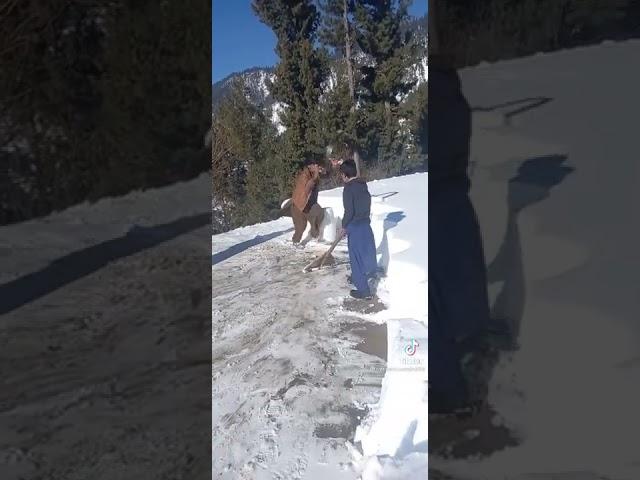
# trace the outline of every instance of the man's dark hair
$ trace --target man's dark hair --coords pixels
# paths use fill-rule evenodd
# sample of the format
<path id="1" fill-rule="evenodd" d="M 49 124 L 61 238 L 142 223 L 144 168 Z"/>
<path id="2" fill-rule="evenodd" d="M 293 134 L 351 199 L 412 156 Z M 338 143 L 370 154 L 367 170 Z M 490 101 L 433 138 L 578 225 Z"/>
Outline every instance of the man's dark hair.
<path id="1" fill-rule="evenodd" d="M 357 170 L 355 162 L 352 160 L 345 160 L 340 166 L 340 172 L 346 176 L 348 178 L 353 178 L 357 176 Z"/>

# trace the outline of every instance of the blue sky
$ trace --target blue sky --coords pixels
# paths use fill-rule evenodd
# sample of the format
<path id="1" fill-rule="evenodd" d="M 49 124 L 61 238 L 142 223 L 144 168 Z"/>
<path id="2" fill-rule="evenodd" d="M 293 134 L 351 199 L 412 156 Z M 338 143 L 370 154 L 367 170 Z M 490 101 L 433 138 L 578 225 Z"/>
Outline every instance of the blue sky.
<path id="1" fill-rule="evenodd" d="M 213 0 L 212 27 L 212 74 L 214 83 L 232 73 L 256 66 L 269 66 L 277 63 L 277 57 L 274 51 L 276 40 L 274 35 L 270 29 L 260 22 L 251 9 L 251 0 Z M 423 15 L 427 10 L 427 0 L 415 0 L 409 10 L 411 14 L 417 16 Z"/>

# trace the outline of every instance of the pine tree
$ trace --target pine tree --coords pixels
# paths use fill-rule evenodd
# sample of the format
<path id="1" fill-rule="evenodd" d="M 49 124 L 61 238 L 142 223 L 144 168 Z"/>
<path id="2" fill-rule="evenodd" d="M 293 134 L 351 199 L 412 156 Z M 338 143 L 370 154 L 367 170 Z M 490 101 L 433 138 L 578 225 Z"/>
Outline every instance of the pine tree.
<path id="1" fill-rule="evenodd" d="M 314 122 L 317 129 L 318 139 L 317 144 L 326 146 L 346 143 L 353 144 L 359 143 L 356 133 L 356 125 L 357 113 L 353 108 L 348 84 L 346 78 L 344 65 L 336 64 L 332 76 L 332 88 L 327 90 L 320 100 Z"/>
<path id="2" fill-rule="evenodd" d="M 281 201 L 291 195 L 290 182 L 291 174 L 285 161 L 285 155 L 279 147 L 279 142 L 274 141 L 273 131 L 270 135 L 267 127 L 263 139 L 263 155 L 251 167 L 247 176 L 247 194 L 243 209 L 244 213 L 243 224 L 251 224 L 279 218 Z"/>
<path id="3" fill-rule="evenodd" d="M 62 0 L 52 0 L 47 2 L 4 2 L 0 8 L 0 65 L 0 106 L 2 113 L 0 132 L 0 224 L 22 220 L 46 213 L 84 199 L 95 180 L 93 168 L 100 165 L 91 158 L 82 158 L 78 153 L 79 147 L 90 140 L 90 133 L 95 127 L 101 98 L 98 81 L 103 71 L 104 37 L 96 19 L 104 16 L 93 2 L 69 2 Z"/>
<path id="4" fill-rule="evenodd" d="M 247 90 L 242 80 L 238 79 L 234 82 L 228 95 L 224 97 L 213 119 L 212 174 L 215 209 L 219 214 L 222 225 L 226 228 L 233 228 L 243 223 L 249 213 L 243 207 L 250 193 L 248 187 L 250 173 L 260 163 L 266 154 L 264 146 L 269 122 L 262 111 L 247 99 Z"/>
<path id="5" fill-rule="evenodd" d="M 322 14 L 322 22 L 319 37 L 322 43 L 334 51 L 335 55 L 339 61 L 345 65 L 345 71 L 351 102 L 355 108 L 355 85 L 356 81 L 353 66 L 353 34 L 353 15 L 355 11 L 355 5 L 353 0 L 325 0 L 320 2 Z"/>
<path id="6" fill-rule="evenodd" d="M 201 140 L 210 121 L 210 73 L 201 66 L 210 62 L 210 46 L 206 33 L 210 28 L 210 4 L 197 1 L 114 0 L 109 2 L 53 0 L 47 2 L 19 1 L 4 2 L 0 8 L 0 65 L 0 102 L 4 123 L 10 123 L 13 128 L 0 127 L 0 146 L 17 141 L 28 148 L 0 152 L 0 163 L 8 166 L 9 174 L 0 180 L 0 222 L 21 220 L 62 208 L 81 201 L 125 193 L 134 188 L 148 188 L 191 177 L 208 168 L 209 160 Z"/>
<path id="7" fill-rule="evenodd" d="M 367 98 L 374 103 L 384 102 L 388 108 L 399 103 L 398 97 L 409 92 L 414 85 L 406 79 L 406 71 L 412 62 L 411 49 L 413 45 L 410 32 L 403 32 L 402 26 L 408 19 L 407 7 L 409 0 L 360 0 L 356 6 L 356 13 L 358 34 L 357 36 L 358 44 L 363 53 L 369 57 L 374 64 L 362 67 L 363 78 L 362 83 Z"/>
<path id="8" fill-rule="evenodd" d="M 105 59 L 108 74 L 103 76 L 101 88 L 106 102 L 98 120 L 103 124 L 101 143 L 105 144 L 100 155 L 108 155 L 102 177 L 104 182 L 93 190 L 96 197 L 113 191 L 114 186 L 119 189 L 115 194 L 140 185 L 147 188 L 194 175 L 209 167 L 208 155 L 201 141 L 211 120 L 209 99 L 211 90 L 210 73 L 200 66 L 210 59 L 210 42 L 195 32 L 207 31 L 210 7 L 194 0 L 158 2 L 147 0 L 134 2 L 127 0 L 108 26 L 111 38 Z M 121 152 L 127 151 L 126 158 Z"/>
<path id="9" fill-rule="evenodd" d="M 409 153 L 406 164 L 401 166 L 400 171 L 404 168 L 410 169 L 421 166 L 426 168 L 427 154 L 427 122 L 428 100 L 428 87 L 427 83 L 423 83 L 415 90 L 405 102 L 403 115 L 406 119 L 406 124 L 409 135 L 411 139 Z"/>
<path id="10" fill-rule="evenodd" d="M 318 137 L 313 130 L 314 126 L 312 122 L 321 92 L 321 86 L 326 70 L 322 54 L 314 47 L 319 20 L 319 14 L 312 0 L 253 0 L 253 8 L 260 20 L 273 30 L 277 38 L 276 52 L 280 59 L 275 71 L 276 79 L 272 93 L 275 99 L 285 105 L 285 110 L 281 120 L 287 131 L 283 134 L 283 143 L 286 150 L 286 158 L 282 158 L 286 165 L 285 171 L 293 172 L 302 165 L 307 158 L 318 155 L 322 147 L 313 141 Z"/>
<path id="11" fill-rule="evenodd" d="M 356 85 L 359 80 L 356 76 L 354 65 L 354 25 L 355 2 L 351 0 L 326 0 L 320 4 L 323 13 L 320 39 L 325 45 L 334 51 L 338 63 L 335 68 L 336 72 L 336 88 L 326 106 L 335 112 L 334 116 L 342 122 L 334 128 L 330 136 L 330 143 L 334 146 L 348 144 L 354 148 L 354 158 L 357 169 L 357 176 L 361 175 L 360 142 L 357 136 L 356 126 L 359 114 L 357 110 Z M 348 88 L 348 98 L 344 94 L 343 81 Z M 325 120 L 331 121 L 331 117 Z"/>
<path id="12" fill-rule="evenodd" d="M 394 173 L 394 163 L 405 154 L 406 136 L 401 135 L 399 103 L 414 88 L 415 82 L 408 78 L 408 69 L 415 60 L 415 52 L 416 46 L 409 31 L 404 31 L 403 25 L 408 19 L 407 9 L 409 2 L 405 0 L 357 0 L 355 7 L 355 14 L 358 46 L 369 62 L 360 68 L 362 77 L 360 98 L 363 104 L 363 116 L 360 123 L 360 132 L 365 141 L 369 155 L 377 152 L 377 167 L 384 173 Z"/>

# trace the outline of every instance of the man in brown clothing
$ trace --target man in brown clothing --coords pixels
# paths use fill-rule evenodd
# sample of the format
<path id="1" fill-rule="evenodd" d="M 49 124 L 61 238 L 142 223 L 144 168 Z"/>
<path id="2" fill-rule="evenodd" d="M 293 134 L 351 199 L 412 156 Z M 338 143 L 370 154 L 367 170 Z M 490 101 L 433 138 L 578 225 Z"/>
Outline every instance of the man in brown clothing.
<path id="1" fill-rule="evenodd" d="M 291 214 L 295 229 L 292 240 L 294 244 L 299 243 L 308 221 L 311 225 L 310 234 L 313 238 L 317 238 L 320 233 L 320 226 L 323 219 L 324 213 L 323 209 L 317 204 L 320 174 L 324 172 L 324 168 L 314 161 L 309 161 L 296 178 L 295 185 L 292 197 Z"/>

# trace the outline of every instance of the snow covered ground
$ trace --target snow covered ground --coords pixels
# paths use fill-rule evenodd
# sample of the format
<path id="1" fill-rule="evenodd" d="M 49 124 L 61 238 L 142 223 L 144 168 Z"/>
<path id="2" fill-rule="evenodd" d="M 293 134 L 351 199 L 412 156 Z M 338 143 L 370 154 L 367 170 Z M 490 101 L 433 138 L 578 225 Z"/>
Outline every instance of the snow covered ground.
<path id="1" fill-rule="evenodd" d="M 637 120 L 637 86 L 640 82 L 640 41 L 632 40 L 572 49 L 469 68 L 460 72 L 463 90 L 472 107 L 490 109 L 494 117 L 474 113 L 472 159 L 476 164 L 472 181 L 472 195 L 482 229 L 494 315 L 511 319 L 518 334 L 518 350 L 502 354 L 489 380 L 490 418 L 471 419 L 453 440 L 433 422 L 429 433 L 430 447 L 443 453 L 429 456 L 430 467 L 458 479 L 640 479 L 638 362 L 639 356 L 638 287 L 640 220 L 629 208 L 638 204 Z M 510 441 L 498 438 L 499 428 L 513 436 Z M 464 431 L 478 434 L 476 438 L 465 440 Z"/>
<path id="2" fill-rule="evenodd" d="M 304 274 L 301 267 L 327 246 L 310 243 L 303 250 L 290 246 L 291 218 L 285 218 L 232 231 L 212 237 L 213 317 L 213 465 L 216 478 L 342 479 L 388 479 L 427 475 L 427 173 L 369 182 L 372 199 L 372 226 L 378 249 L 378 263 L 387 273 L 378 286 L 379 304 L 346 300 L 348 259 L 344 240 L 334 251 L 337 262 L 332 268 Z M 319 204 L 342 216 L 342 188 L 320 192 Z"/>
<path id="3" fill-rule="evenodd" d="M 98 480 L 117 478 L 210 478 L 209 433 L 202 426 L 203 398 L 193 394 L 209 390 L 210 314 L 207 280 L 210 271 L 206 261 L 210 248 L 210 175 L 203 175 L 198 178 L 157 189 L 132 192 L 124 196 L 80 204 L 42 218 L 0 227 L 0 339 L 2 387 L 0 391 L 0 476 L 3 480 L 92 478 Z"/>

